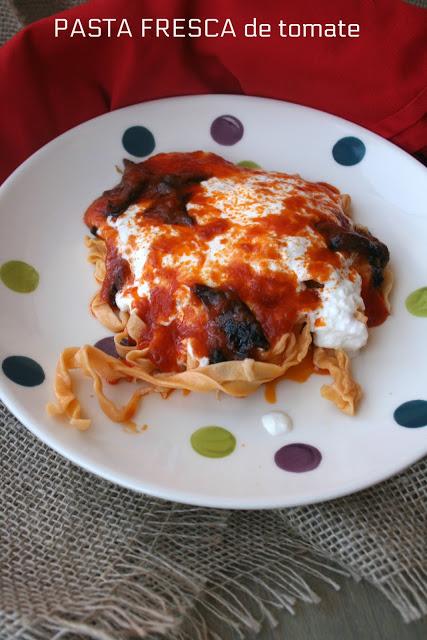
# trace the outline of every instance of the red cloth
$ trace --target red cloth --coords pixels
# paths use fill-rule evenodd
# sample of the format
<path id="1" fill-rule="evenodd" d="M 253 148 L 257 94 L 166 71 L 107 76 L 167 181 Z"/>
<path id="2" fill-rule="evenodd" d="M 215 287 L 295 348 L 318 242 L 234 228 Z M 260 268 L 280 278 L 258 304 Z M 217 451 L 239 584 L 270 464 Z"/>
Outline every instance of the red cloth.
<path id="1" fill-rule="evenodd" d="M 84 5 L 58 15 L 73 20 L 79 16 L 85 24 L 90 17 L 126 17 L 135 34 L 133 38 L 53 37 L 53 18 L 45 19 L 26 28 L 0 49 L 0 182 L 32 152 L 67 129 L 107 111 L 146 100 L 184 94 L 211 93 L 240 93 L 276 98 L 307 105 L 337 114 L 362 125 L 390 139 L 410 152 L 416 152 L 427 146 L 427 11 L 396 0 L 354 0 L 304 1 L 217 0 L 213 3 L 207 0 L 94 0 Z M 237 31 L 251 18 L 274 24 L 283 19 L 288 23 L 337 22 L 360 23 L 361 36 L 357 38 L 257 38 L 161 39 L 139 37 L 140 17 L 231 17 Z"/>

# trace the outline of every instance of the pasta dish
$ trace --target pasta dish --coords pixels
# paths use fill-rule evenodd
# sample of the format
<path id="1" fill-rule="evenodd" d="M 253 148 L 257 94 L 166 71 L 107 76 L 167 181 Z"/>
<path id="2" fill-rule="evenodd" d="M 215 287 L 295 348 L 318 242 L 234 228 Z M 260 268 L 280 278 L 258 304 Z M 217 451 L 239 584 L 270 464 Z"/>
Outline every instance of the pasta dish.
<path id="1" fill-rule="evenodd" d="M 104 412 L 115 422 L 130 423 L 143 395 L 155 392 L 165 396 L 175 389 L 202 392 L 220 392 L 245 398 L 263 384 L 279 378 L 309 356 L 317 368 L 327 370 L 333 379 L 320 392 L 346 414 L 354 414 L 363 392 L 351 375 L 350 357 L 367 343 L 369 327 L 381 324 L 389 314 L 388 296 L 391 286 L 388 248 L 367 230 L 350 219 L 350 198 L 325 182 L 308 182 L 299 176 L 237 166 L 212 153 L 200 152 L 159 154 L 137 164 L 125 159 L 121 182 L 91 203 L 83 218 L 92 235 L 85 240 L 99 288 L 91 303 L 92 314 L 113 333 L 118 359 L 90 345 L 64 349 L 58 364 L 55 385 L 57 403 L 47 406 L 50 414 L 67 416 L 70 422 L 82 430 L 90 426 L 74 390 L 70 371 L 78 368 L 93 379 L 95 393 Z M 120 407 L 105 395 L 105 383 L 115 383 L 125 379 L 138 383 L 127 405 Z"/>

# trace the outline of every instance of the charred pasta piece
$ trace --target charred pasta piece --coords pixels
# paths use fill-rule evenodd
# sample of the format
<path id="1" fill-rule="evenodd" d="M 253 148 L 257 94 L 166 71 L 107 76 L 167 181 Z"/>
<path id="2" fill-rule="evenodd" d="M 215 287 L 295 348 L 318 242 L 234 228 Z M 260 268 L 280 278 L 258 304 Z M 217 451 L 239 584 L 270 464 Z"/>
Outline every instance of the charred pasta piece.
<path id="1" fill-rule="evenodd" d="M 116 296 L 118 292 L 120 292 L 131 274 L 129 263 L 119 255 L 116 248 L 110 244 L 107 246 L 106 269 L 106 275 L 101 290 L 100 296 L 102 301 L 106 302 L 113 308 L 117 308 L 116 303 Z"/>
<path id="2" fill-rule="evenodd" d="M 383 281 L 383 271 L 389 260 L 389 253 L 388 248 L 367 230 L 359 226 L 355 225 L 353 230 L 342 229 L 337 224 L 322 221 L 317 224 L 316 227 L 326 239 L 328 247 L 331 251 L 351 252 L 367 258 L 372 270 L 372 279 L 374 287 L 379 287 Z"/>
<path id="3" fill-rule="evenodd" d="M 125 159 L 123 176 L 119 186 L 104 192 L 103 197 L 105 201 L 105 214 L 116 217 L 120 215 L 132 204 L 142 198 L 149 200 L 153 203 L 145 210 L 144 215 L 171 224 L 179 224 L 192 225 L 193 221 L 186 211 L 185 206 L 191 195 L 191 188 L 210 177 L 207 172 L 203 173 L 199 171 L 179 171 L 175 173 L 163 173 L 147 163 L 137 164 Z"/>
<path id="4" fill-rule="evenodd" d="M 211 363 L 227 360 L 237 360 L 256 356 L 256 350 L 261 349 L 265 350 L 269 348 L 269 342 L 265 336 L 261 326 L 249 308 L 232 291 L 224 291 L 199 284 L 194 286 L 193 292 L 207 307 L 211 321 L 215 322 L 225 339 L 225 344 L 216 346 L 211 350 L 209 359 Z"/>

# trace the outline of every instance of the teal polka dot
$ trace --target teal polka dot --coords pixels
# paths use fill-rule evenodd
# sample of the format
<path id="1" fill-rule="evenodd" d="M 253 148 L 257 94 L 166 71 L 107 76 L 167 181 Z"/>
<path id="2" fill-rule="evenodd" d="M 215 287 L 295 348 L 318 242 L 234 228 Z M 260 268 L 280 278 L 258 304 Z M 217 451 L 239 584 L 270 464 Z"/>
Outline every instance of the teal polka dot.
<path id="1" fill-rule="evenodd" d="M 423 400 L 411 400 L 400 405 L 394 412 L 394 419 L 399 425 L 408 428 L 418 428 L 427 426 L 427 401 Z"/>
<path id="2" fill-rule="evenodd" d="M 350 136 L 341 138 L 333 147 L 332 154 L 336 162 L 344 166 L 352 166 L 357 164 L 364 158 L 366 151 L 365 144 L 358 138 Z"/>
<path id="3" fill-rule="evenodd" d="M 126 151 L 130 154 L 137 157 L 142 157 L 147 156 L 152 153 L 155 148 L 155 139 L 151 131 L 147 128 L 143 126 L 132 126 L 125 130 L 122 139 L 122 143 Z"/>
<path id="4" fill-rule="evenodd" d="M 2 369 L 7 378 L 19 385 L 29 387 L 37 386 L 43 383 L 45 379 L 45 374 L 42 367 L 34 360 L 28 357 L 14 355 L 4 359 L 2 363 Z"/>

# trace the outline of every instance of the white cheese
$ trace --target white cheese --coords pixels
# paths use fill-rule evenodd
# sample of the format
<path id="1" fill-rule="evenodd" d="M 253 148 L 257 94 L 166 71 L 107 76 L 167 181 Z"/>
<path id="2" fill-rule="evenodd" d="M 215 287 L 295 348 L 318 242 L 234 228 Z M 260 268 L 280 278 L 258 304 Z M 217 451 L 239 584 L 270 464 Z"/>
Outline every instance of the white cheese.
<path id="1" fill-rule="evenodd" d="M 193 363 L 193 368 L 200 367 L 204 367 L 209 365 L 209 358 L 205 357 L 203 357 L 199 358 L 199 357 L 195 355 L 193 347 L 192 340 L 188 338 L 187 343 L 187 352 Z"/>
<path id="2" fill-rule="evenodd" d="M 116 295 L 115 300 L 116 304 L 120 311 L 126 311 L 130 312 L 131 308 L 132 308 L 133 300 L 132 296 L 128 295 L 123 291 L 119 291 Z"/>
<path id="3" fill-rule="evenodd" d="M 269 434 L 274 436 L 289 432 L 292 430 L 292 421 L 289 415 L 284 412 L 280 411 L 273 411 L 263 415 L 261 419 L 262 425 Z"/>
<path id="4" fill-rule="evenodd" d="M 314 335 L 314 344 L 320 347 L 349 350 L 354 351 L 359 349 L 366 344 L 368 337 L 368 331 L 365 323 L 355 316 L 356 310 L 364 310 L 364 304 L 360 294 L 361 288 L 361 277 L 356 273 L 354 282 L 344 275 L 335 272 L 333 278 L 327 281 L 320 291 L 321 306 L 309 315 L 311 331 Z M 316 320 L 321 320 L 320 325 L 316 326 Z"/>
<path id="5" fill-rule="evenodd" d="M 291 236 L 284 239 L 280 239 L 280 253 L 283 263 L 297 276 L 298 282 L 302 282 L 310 278 L 305 262 L 306 252 L 310 245 L 309 239 L 297 236 Z"/>
<path id="6" fill-rule="evenodd" d="M 141 228 L 137 223 L 135 218 L 140 211 L 140 207 L 136 205 L 131 205 L 124 213 L 119 216 L 114 218 L 110 216 L 107 220 L 108 224 L 118 231 L 118 249 L 120 254 L 129 261 L 136 281 L 141 279 L 153 239 L 156 237 L 156 227 L 147 227 L 141 234 Z M 132 236 L 136 245 L 133 249 L 129 241 Z"/>

